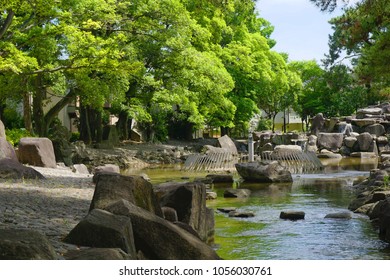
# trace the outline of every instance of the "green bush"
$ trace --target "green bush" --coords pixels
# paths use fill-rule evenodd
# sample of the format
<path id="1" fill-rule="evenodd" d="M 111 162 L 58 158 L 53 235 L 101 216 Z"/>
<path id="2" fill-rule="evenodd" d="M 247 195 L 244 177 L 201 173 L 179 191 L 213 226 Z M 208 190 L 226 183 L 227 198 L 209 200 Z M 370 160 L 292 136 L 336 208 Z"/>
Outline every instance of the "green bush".
<path id="1" fill-rule="evenodd" d="M 259 121 L 257 128 L 257 131 L 271 130 L 272 128 L 272 120 L 270 119 L 265 118 L 261 118 Z"/>
<path id="2" fill-rule="evenodd" d="M 13 146 L 17 146 L 18 145 L 21 138 L 26 137 L 30 137 L 35 136 L 30 133 L 24 128 L 15 128 L 11 129 L 6 129 L 6 135 L 7 141 L 11 143 Z"/>

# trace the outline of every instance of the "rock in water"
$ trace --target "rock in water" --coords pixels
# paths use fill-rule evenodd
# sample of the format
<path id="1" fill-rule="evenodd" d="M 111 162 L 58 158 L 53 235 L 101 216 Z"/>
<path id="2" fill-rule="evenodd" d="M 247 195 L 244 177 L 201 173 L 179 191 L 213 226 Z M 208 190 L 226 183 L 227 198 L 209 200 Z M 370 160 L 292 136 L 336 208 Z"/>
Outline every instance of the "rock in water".
<path id="1" fill-rule="evenodd" d="M 240 176 L 244 178 L 245 181 L 260 182 L 291 182 L 293 181 L 292 177 L 291 172 L 281 165 L 276 161 L 268 163 L 261 162 L 239 163 L 235 165 L 238 172 Z"/>
<path id="2" fill-rule="evenodd" d="M 280 218 L 282 219 L 293 220 L 297 220 L 304 219 L 305 215 L 306 214 L 302 211 L 282 211 L 280 214 Z"/>

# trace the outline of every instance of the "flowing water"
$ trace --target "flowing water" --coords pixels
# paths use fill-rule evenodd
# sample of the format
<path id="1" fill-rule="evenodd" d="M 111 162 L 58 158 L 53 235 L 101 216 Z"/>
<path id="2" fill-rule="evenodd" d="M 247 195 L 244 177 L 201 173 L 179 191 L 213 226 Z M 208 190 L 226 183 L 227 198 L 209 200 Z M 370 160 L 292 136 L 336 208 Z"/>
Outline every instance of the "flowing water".
<path id="1" fill-rule="evenodd" d="M 325 214 L 347 211 L 348 204 L 354 199 L 353 184 L 368 176 L 369 170 L 376 167 L 376 162 L 362 162 L 358 160 L 343 162 L 324 162 L 327 166 L 321 174 L 311 174 L 295 175 L 293 184 L 249 184 L 240 182 L 239 178 L 231 185 L 217 184 L 213 186 L 213 191 L 217 192 L 218 198 L 212 201 L 208 201 L 208 207 L 215 209 L 215 246 L 218 254 L 225 259 L 268 259 L 272 260 L 293 259 L 316 260 L 333 260 L 337 259 L 354 260 L 360 259 L 365 260 L 373 259 L 377 260 L 390 259 L 390 249 L 388 244 L 379 240 L 377 231 L 366 216 L 358 214 L 352 214 L 352 219 L 345 220 L 337 219 L 325 219 Z M 141 170 L 151 178 L 152 183 L 174 180 L 187 180 L 196 177 L 203 177 L 207 174 L 182 172 L 178 166 Z M 251 190 L 251 196 L 246 199 L 223 198 L 224 189 L 233 187 L 246 188 Z M 230 218 L 227 214 L 217 211 L 222 207 L 236 207 L 241 211 L 251 211 L 255 213 L 255 217 L 245 219 L 241 218 Z M 286 210 L 297 210 L 306 212 L 305 219 L 296 221 L 283 220 L 279 218 L 280 212 Z"/>

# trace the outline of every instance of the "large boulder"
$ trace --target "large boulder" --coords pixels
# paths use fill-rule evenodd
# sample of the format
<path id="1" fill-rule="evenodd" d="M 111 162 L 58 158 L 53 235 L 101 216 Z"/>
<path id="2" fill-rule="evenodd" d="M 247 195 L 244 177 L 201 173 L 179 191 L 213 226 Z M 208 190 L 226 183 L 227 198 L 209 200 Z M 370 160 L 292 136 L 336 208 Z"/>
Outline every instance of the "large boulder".
<path id="1" fill-rule="evenodd" d="M 0 138 L 6 138 L 5 128 L 4 124 L 0 119 Z"/>
<path id="2" fill-rule="evenodd" d="M 24 229 L 14 229 L 11 228 L 7 229 L 0 229 L 0 260 L 53 260 L 58 258 L 53 247 L 45 236 L 40 233 L 36 231 Z"/>
<path id="3" fill-rule="evenodd" d="M 319 149 L 325 149 L 333 151 L 335 151 L 341 148 L 343 144 L 344 134 L 342 133 L 320 133 L 319 132 L 317 141 Z"/>
<path id="4" fill-rule="evenodd" d="M 45 179 L 45 177 L 40 173 L 34 169 L 30 167 L 27 167 L 17 161 L 7 158 L 2 158 L 4 159 L 0 159 L 0 178 L 5 179 Z"/>
<path id="5" fill-rule="evenodd" d="M 383 125 L 378 123 L 377 123 L 364 127 L 364 132 L 370 133 L 372 135 L 376 135 L 376 137 L 378 137 L 384 135 L 386 131 Z"/>
<path id="6" fill-rule="evenodd" d="M 132 225 L 130 218 L 125 216 L 115 215 L 107 211 L 99 209 L 93 209 L 86 217 L 77 224 L 65 238 L 64 241 L 68 243 L 80 246 L 100 248 L 119 248 L 134 258 L 136 255 Z"/>
<path id="7" fill-rule="evenodd" d="M 17 156 L 13 147 L 6 139 L 7 138 L 0 137 L 0 159 L 5 158 L 11 159 L 15 161 L 19 161 L 18 160 Z"/>
<path id="8" fill-rule="evenodd" d="M 178 260 L 215 260 L 220 259 L 213 249 L 207 245 L 191 233 L 172 223 L 125 200 L 120 200 L 107 206 L 106 210 L 118 215 L 130 217 L 132 223 L 134 234 L 136 248 L 142 252 L 147 259 Z"/>
<path id="9" fill-rule="evenodd" d="M 206 203 L 206 187 L 203 183 L 197 182 L 191 182 L 189 183 L 166 183 L 155 186 L 155 192 L 159 199 L 161 207 L 169 207 L 175 209 L 178 217 L 178 221 L 189 225 L 197 232 L 203 241 L 207 241 L 214 230 L 214 225 L 210 229 L 206 217 L 207 210 Z"/>
<path id="10" fill-rule="evenodd" d="M 39 138 L 28 137 L 24 138 L 21 138 L 19 144 L 19 149 L 18 153 L 19 161 L 24 164 L 27 164 L 35 166 L 51 168 L 56 168 L 56 160 L 53 145 L 51 140 L 47 138 Z"/>
<path id="11" fill-rule="evenodd" d="M 323 130 L 326 119 L 324 117 L 322 113 L 318 113 L 312 120 L 311 130 L 311 134 L 316 135 L 317 135 Z"/>
<path id="12" fill-rule="evenodd" d="M 108 205 L 117 200 L 124 199 L 161 217 L 163 216 L 160 205 L 154 192 L 152 184 L 140 176 L 125 176 L 113 173 L 98 173 L 94 178 L 96 185 L 93 197 L 91 202 L 90 209 L 91 210 L 96 208 L 103 209 Z"/>
<path id="13" fill-rule="evenodd" d="M 238 172 L 240 176 L 244 178 L 245 181 L 264 182 L 292 182 L 292 177 L 291 172 L 281 165 L 276 161 L 274 161 L 269 163 L 261 162 L 239 163 L 235 165 Z"/>
<path id="14" fill-rule="evenodd" d="M 235 144 L 231 138 L 229 136 L 225 135 L 219 138 L 218 139 L 217 145 L 220 147 L 233 154 L 237 154 L 238 153 L 237 148 Z"/>
<path id="15" fill-rule="evenodd" d="M 365 152 L 370 150 L 370 146 L 371 147 L 373 142 L 373 138 L 371 134 L 367 132 L 360 134 L 357 138 L 357 139 L 359 146 L 360 151 L 361 151 Z"/>

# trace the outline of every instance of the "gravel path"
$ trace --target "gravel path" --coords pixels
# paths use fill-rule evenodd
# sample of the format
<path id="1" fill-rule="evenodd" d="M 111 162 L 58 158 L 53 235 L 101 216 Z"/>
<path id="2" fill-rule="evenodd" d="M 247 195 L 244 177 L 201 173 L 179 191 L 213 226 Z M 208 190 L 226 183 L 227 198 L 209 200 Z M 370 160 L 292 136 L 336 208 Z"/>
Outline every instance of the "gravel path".
<path id="1" fill-rule="evenodd" d="M 77 248 L 74 246 L 60 242 L 78 222 L 87 214 L 94 190 L 94 186 L 91 175 L 79 174 L 73 173 L 69 168 L 59 167 L 55 169 L 33 167 L 48 179 L 44 180 L 7 180 L 0 180 L 0 228 L 24 228 L 36 230 L 46 235 L 52 243 L 55 249 L 60 256 L 64 254 L 67 250 Z"/>

